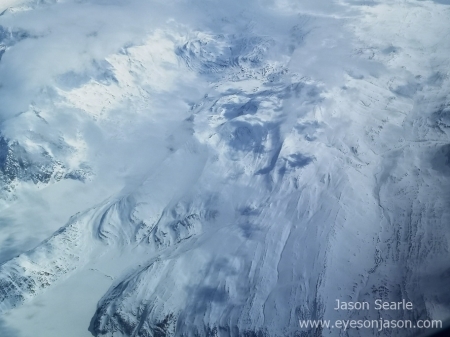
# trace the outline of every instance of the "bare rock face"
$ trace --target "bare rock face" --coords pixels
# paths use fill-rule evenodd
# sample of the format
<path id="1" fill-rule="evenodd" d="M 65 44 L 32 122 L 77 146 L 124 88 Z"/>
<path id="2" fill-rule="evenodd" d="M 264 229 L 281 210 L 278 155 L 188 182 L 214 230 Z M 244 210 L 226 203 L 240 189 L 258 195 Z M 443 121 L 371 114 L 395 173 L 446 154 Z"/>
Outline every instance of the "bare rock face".
<path id="1" fill-rule="evenodd" d="M 0 141 L 0 180 L 1 194 L 3 198 L 10 198 L 16 186 L 21 183 L 46 184 L 57 182 L 63 179 L 70 179 L 84 182 L 92 176 L 92 170 L 86 163 L 82 163 L 78 169 L 72 170 L 68 170 L 62 162 L 54 158 L 43 148 L 36 154 L 30 154 L 16 141 L 9 141 L 1 136 Z"/>
<path id="2" fill-rule="evenodd" d="M 23 147 L 22 147 L 16 142 L 9 143 L 4 138 L 0 138 L 0 151 L 1 179 L 4 184 L 3 190 L 4 189 L 8 190 L 10 185 L 14 182 L 19 180 L 26 181 L 48 183 L 54 171 L 52 160 L 48 153 L 42 153 L 42 162 L 32 162 Z"/>

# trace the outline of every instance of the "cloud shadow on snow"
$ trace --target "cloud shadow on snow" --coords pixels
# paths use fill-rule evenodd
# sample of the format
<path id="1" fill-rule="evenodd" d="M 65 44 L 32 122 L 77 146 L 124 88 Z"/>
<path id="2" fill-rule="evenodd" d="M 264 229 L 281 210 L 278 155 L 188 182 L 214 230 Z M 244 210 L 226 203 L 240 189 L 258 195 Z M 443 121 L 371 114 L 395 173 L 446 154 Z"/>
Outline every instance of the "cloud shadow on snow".
<path id="1" fill-rule="evenodd" d="M 5 337 L 19 337 L 19 335 L 18 331 L 12 328 L 7 326 L 2 318 L 0 318 L 0 336 Z"/>

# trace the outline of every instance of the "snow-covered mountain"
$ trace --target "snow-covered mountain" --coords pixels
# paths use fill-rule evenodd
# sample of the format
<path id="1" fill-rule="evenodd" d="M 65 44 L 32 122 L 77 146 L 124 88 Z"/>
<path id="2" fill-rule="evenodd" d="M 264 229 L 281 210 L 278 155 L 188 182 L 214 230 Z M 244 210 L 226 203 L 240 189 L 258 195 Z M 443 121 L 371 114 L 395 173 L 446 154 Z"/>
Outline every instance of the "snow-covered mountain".
<path id="1" fill-rule="evenodd" d="M 409 336 L 421 331 L 409 329 L 301 329 L 299 319 L 442 320 L 450 318 L 450 248 L 450 7 L 447 1 L 261 0 L 236 1 L 196 0 L 85 0 L 43 1 L 9 0 L 0 3 L 0 264 L 0 336 L 46 337 L 125 336 Z M 412 302 L 413 310 L 335 310 L 336 300 L 372 303 L 376 300 Z"/>

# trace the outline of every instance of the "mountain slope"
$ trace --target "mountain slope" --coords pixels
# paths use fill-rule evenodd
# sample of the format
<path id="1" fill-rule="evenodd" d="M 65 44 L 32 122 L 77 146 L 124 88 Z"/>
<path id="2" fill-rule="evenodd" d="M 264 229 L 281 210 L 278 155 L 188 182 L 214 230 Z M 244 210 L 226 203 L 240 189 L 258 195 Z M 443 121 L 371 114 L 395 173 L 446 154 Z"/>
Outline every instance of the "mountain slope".
<path id="1" fill-rule="evenodd" d="M 299 319 L 447 319 L 450 315 L 450 301 L 445 286 L 449 280 L 449 122 L 448 27 L 449 5 L 427 1 L 384 2 L 315 2 L 273 1 L 264 9 L 257 0 L 247 4 L 173 1 L 172 8 L 158 2 L 129 1 L 105 4 L 100 1 L 42 3 L 32 3 L 20 11 L 8 10 L 0 19 L 4 32 L 27 31 L 22 40 L 5 39 L 0 71 L 4 77 L 2 121 L 3 144 L 0 159 L 5 185 L 15 184 L 19 202 L 27 192 L 49 201 L 40 190 L 61 189 L 62 196 L 72 191 L 62 178 L 77 179 L 76 201 L 78 210 L 60 230 L 42 224 L 48 239 L 37 245 L 27 244 L 18 256 L 9 256 L 0 267 L 0 305 L 6 326 L 17 331 L 17 336 L 329 336 L 367 336 L 408 336 L 412 330 L 301 329 Z M 412 301 L 414 310 L 375 311 L 334 311 L 336 301 Z M 62 54 L 72 56 L 50 68 L 45 49 L 65 42 L 58 27 L 75 40 Z M 32 47 L 38 51 L 29 61 L 38 61 L 49 71 L 17 68 L 16 56 Z M 6 98 L 10 91 L 22 96 L 29 106 L 25 112 L 16 115 L 25 105 Z M 45 12 L 58 14 L 58 19 L 47 23 Z M 81 200 L 93 192 L 98 194 L 83 205 Z M 28 79 L 32 84 L 23 89 L 16 86 Z M 76 19 L 81 13 L 88 18 L 84 24 Z M 146 24 L 145 12 L 155 20 Z M 120 28 L 111 22 L 111 17 L 122 23 Z M 32 157 L 25 166 L 23 158 Z"/>

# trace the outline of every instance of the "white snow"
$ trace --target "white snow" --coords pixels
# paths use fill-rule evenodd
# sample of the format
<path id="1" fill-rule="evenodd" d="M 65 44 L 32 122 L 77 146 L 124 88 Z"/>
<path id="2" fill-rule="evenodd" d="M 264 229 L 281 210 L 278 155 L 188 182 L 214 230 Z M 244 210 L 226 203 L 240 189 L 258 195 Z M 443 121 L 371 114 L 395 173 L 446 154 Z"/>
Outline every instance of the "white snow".
<path id="1" fill-rule="evenodd" d="M 17 142 L 35 159 L 45 150 L 61 171 L 83 169 L 90 178 L 83 181 L 51 178 L 47 183 L 34 184 L 16 179 L 9 199 L 2 200 L 0 222 L 0 333 L 16 336 L 227 336 L 295 336 L 301 333 L 298 319 L 378 319 L 380 312 L 335 312 L 336 299 L 353 301 L 406 300 L 414 303 L 414 310 L 382 313 L 384 319 L 450 319 L 450 300 L 448 293 L 450 198 L 449 98 L 450 6 L 436 1 L 269 1 L 173 1 L 169 2 L 121 1 L 64 1 L 31 2 L 27 11 L 8 10 L 0 18 L 0 26 L 14 33 L 0 41 L 5 51 L 0 62 L 2 135 Z M 349 336 L 404 336 L 412 331 L 380 331 L 349 330 Z M 339 329 L 315 332 L 324 336 L 340 336 Z"/>

